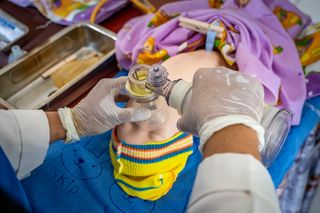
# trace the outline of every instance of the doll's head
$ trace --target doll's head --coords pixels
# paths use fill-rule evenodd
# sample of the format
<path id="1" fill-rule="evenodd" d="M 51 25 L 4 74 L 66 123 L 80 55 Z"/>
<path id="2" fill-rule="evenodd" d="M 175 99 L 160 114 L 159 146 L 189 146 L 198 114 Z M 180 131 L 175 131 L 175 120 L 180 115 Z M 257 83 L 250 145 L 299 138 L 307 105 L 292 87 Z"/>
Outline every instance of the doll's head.
<path id="1" fill-rule="evenodd" d="M 139 122 L 127 123 L 118 126 L 113 130 L 112 139 L 109 145 L 109 149 L 111 161 L 114 168 L 114 177 L 118 184 L 128 195 L 146 200 L 156 200 L 162 197 L 171 189 L 179 174 L 184 168 L 189 157 L 193 152 L 197 152 L 197 147 L 194 145 L 193 136 L 187 133 L 182 133 L 177 129 L 176 124 L 180 116 L 176 110 L 168 106 L 163 97 L 159 97 L 150 103 L 139 103 L 132 100 L 128 102 L 127 107 L 134 106 L 141 106 L 148 107 L 151 111 L 151 116 L 148 120 Z M 191 82 L 194 74 L 199 68 L 206 67 L 216 67 L 225 65 L 219 54 L 214 52 L 207 52 L 203 50 L 193 52 L 185 53 L 172 57 L 161 64 L 168 69 L 169 79 L 182 79 Z"/>

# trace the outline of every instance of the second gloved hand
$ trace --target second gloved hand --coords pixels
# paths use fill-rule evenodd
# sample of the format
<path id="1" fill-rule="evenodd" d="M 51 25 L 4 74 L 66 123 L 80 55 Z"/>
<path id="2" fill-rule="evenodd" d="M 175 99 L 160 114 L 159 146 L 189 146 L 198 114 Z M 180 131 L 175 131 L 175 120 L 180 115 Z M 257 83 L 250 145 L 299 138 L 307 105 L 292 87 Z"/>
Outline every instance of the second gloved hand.
<path id="1" fill-rule="evenodd" d="M 253 77 L 222 67 L 216 68 L 202 68 L 197 71 L 193 79 L 192 93 L 191 98 L 184 107 L 182 117 L 178 122 L 178 128 L 183 131 L 191 133 L 200 136 L 201 140 L 200 150 L 207 140 L 216 132 L 228 126 L 236 124 L 243 124 L 255 130 L 260 142 L 259 147 L 260 151 L 264 145 L 264 130 L 260 124 L 261 117 L 262 117 L 264 101 L 264 95 L 263 88 L 259 81 Z"/>
<path id="2" fill-rule="evenodd" d="M 135 122 L 149 119 L 151 114 L 149 110 L 145 108 L 121 108 L 116 105 L 115 101 L 115 97 L 120 94 L 122 90 L 124 90 L 127 79 L 126 76 L 114 79 L 101 79 L 98 83 L 83 100 L 73 108 L 65 108 L 59 109 L 59 115 L 63 125 L 67 133 L 67 137 L 66 141 L 74 139 L 78 139 L 77 136 L 84 136 L 98 134 L 105 132 L 122 123 L 129 122 Z"/>

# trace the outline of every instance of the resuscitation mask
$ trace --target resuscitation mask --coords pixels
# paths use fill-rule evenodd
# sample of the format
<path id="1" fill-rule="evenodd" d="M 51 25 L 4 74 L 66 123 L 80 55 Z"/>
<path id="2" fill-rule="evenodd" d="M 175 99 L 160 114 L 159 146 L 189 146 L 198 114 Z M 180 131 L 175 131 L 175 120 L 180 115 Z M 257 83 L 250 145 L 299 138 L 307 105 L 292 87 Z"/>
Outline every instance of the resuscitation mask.
<path id="1" fill-rule="evenodd" d="M 181 110 L 184 99 L 183 95 L 173 100 L 170 99 L 170 94 L 173 88 L 179 88 L 179 90 L 190 90 L 193 85 L 180 79 L 172 81 L 168 79 L 168 73 L 165 67 L 157 64 L 152 66 L 143 64 L 139 64 L 132 67 L 129 71 L 128 76 L 128 80 L 126 84 L 126 89 L 129 97 L 137 102 L 144 103 L 152 103 L 153 100 L 157 99 L 160 95 L 166 98 L 168 105 L 176 109 L 181 115 Z M 280 151 L 283 145 L 291 127 L 293 115 L 290 111 L 271 106 L 265 106 L 264 109 L 261 124 L 265 130 L 265 144 L 264 149 L 260 152 L 262 162 L 267 168 L 273 163 Z M 187 94 L 187 92 L 181 92 L 181 94 Z"/>

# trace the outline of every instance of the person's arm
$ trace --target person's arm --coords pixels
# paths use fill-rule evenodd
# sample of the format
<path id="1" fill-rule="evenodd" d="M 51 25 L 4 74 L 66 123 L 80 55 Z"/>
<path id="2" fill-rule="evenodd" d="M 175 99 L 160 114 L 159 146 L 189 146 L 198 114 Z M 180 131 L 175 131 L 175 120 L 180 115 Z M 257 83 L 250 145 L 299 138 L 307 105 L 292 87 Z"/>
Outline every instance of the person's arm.
<path id="1" fill-rule="evenodd" d="M 187 103 L 185 102 L 183 108 L 182 116 L 177 125 L 180 130 L 199 135 L 200 139 L 200 149 L 203 153 L 204 159 L 200 164 L 198 168 L 197 175 L 190 200 L 188 212 L 280 212 L 279 205 L 272 181 L 268 172 L 261 162 L 259 153 L 264 147 L 264 130 L 260 123 L 262 115 L 264 102 L 263 98 L 264 96 L 262 85 L 253 77 L 221 67 L 216 68 L 203 68 L 198 70 L 194 76 L 191 96 Z"/>
<path id="2" fill-rule="evenodd" d="M 212 156 L 213 154 L 226 153 L 232 153 L 247 154 L 251 155 L 255 158 L 260 161 L 260 155 L 258 147 L 259 143 L 256 132 L 249 127 L 239 124 L 235 124 L 237 125 L 232 125 L 225 128 L 217 132 L 212 136 L 208 140 L 203 148 L 203 156 L 204 158 Z"/>
<path id="3" fill-rule="evenodd" d="M 231 125 L 215 133 L 206 143 L 203 148 L 203 153 L 204 159 L 198 169 L 198 174 L 195 182 L 191 199 L 189 205 L 188 212 L 267 212 L 280 212 L 279 205 L 271 178 L 269 174 L 260 162 L 260 156 L 258 148 L 258 140 L 255 131 L 248 127 L 243 125 Z"/>
<path id="4" fill-rule="evenodd" d="M 45 157 L 49 144 L 50 133 L 48 121 L 45 112 L 38 110 L 0 110 L 0 144 L 16 173 L 19 179 L 21 179 L 27 175 L 42 163 Z"/>
<path id="5" fill-rule="evenodd" d="M 64 128 L 63 127 L 58 113 L 56 112 L 46 112 L 46 117 L 47 115 L 49 125 L 50 133 L 50 143 L 51 143 L 57 140 L 63 139 L 66 137 L 66 133 Z"/>
<path id="6" fill-rule="evenodd" d="M 61 123 L 59 116 L 57 112 L 44 112 L 40 110 L 0 110 L 0 144 L 9 160 L 19 179 L 26 177 L 31 171 L 39 166 L 43 161 L 47 152 L 48 147 L 50 143 L 60 139 L 65 139 L 65 131 Z"/>
<path id="7" fill-rule="evenodd" d="M 44 112 L 40 110 L 0 110 L 0 144 L 9 160 L 19 179 L 26 177 L 31 171 L 39 166 L 43 161 L 45 157 L 49 144 L 54 141 L 65 138 L 65 131 L 61 123 L 59 116 L 57 112 Z"/>
<path id="8" fill-rule="evenodd" d="M 126 77 L 114 79 L 102 79 L 81 102 L 73 108 L 67 108 L 59 109 L 58 112 L 46 112 L 39 110 L 0 110 L 0 144 L 17 174 L 19 179 L 23 178 L 42 163 L 46 155 L 49 143 L 62 139 L 74 140 L 80 136 L 84 136 L 102 133 L 109 130 L 115 126 L 124 122 L 145 120 L 149 118 L 150 114 L 149 109 L 137 108 L 130 108 L 122 109 L 117 106 L 114 99 L 124 87 L 126 81 Z M 70 136 L 77 136 L 75 139 Z"/>

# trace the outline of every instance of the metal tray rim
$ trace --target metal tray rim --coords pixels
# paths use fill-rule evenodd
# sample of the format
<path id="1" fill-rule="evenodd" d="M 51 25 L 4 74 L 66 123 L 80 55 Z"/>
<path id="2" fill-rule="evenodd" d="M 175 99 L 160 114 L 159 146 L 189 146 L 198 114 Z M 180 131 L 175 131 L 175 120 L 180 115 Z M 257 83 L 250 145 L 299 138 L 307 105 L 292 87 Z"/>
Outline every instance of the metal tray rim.
<path id="1" fill-rule="evenodd" d="M 82 26 L 89 27 L 115 40 L 116 40 L 116 34 L 109 30 L 98 25 L 89 23 L 90 22 L 79 22 L 79 23 L 72 25 L 69 26 L 65 28 L 48 38 L 48 40 L 42 45 L 38 47 L 37 47 L 21 58 L 14 62 L 0 69 L 0 76 L 4 74 L 17 65 L 23 61 L 31 57 L 36 54 L 43 49 L 47 47 L 50 43 L 55 41 L 62 37 L 62 36 L 75 29 L 75 28 L 82 27 Z"/>
<path id="2" fill-rule="evenodd" d="M 87 22 L 79 22 L 79 23 L 69 26 L 63 29 L 49 38 L 44 44 L 36 48 L 20 59 L 6 66 L 0 70 L 0 76 L 4 74 L 17 65 L 23 61 L 36 54 L 43 49 L 47 47 L 50 43 L 55 41 L 59 39 L 66 34 L 76 28 L 84 26 L 89 27 L 107 36 L 116 41 L 116 34 L 109 30 L 98 25 Z M 37 109 L 41 108 L 53 100 L 73 86 L 77 82 L 82 79 L 92 71 L 109 59 L 115 54 L 115 47 L 112 50 L 100 59 L 94 64 L 82 72 L 81 74 L 65 85 L 56 92 L 40 103 L 31 108 L 33 109 Z M 9 109 L 19 109 L 8 102 L 4 99 L 0 97 L 0 104 L 3 105 Z"/>

